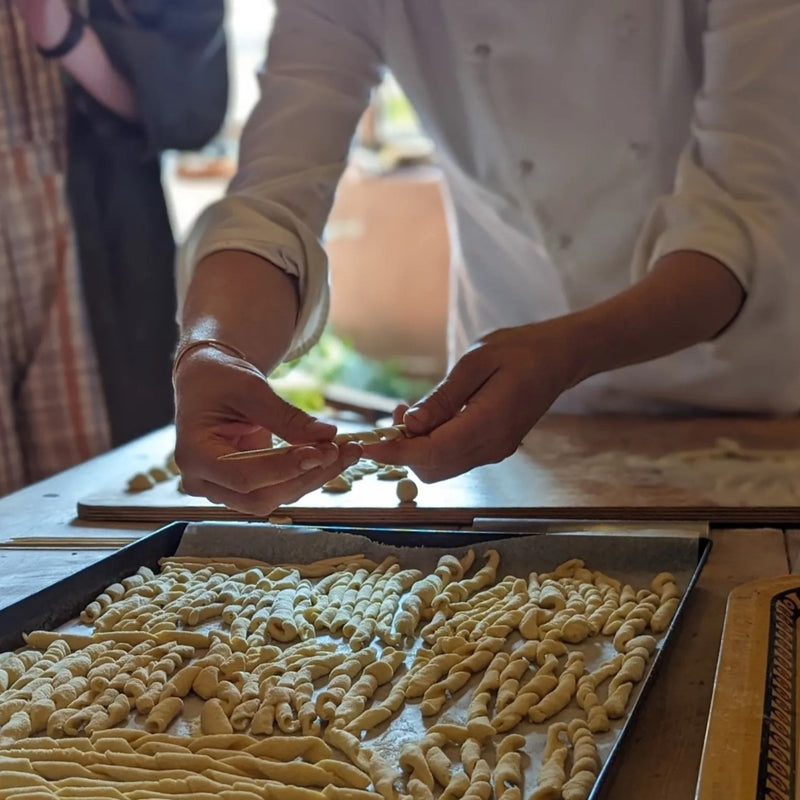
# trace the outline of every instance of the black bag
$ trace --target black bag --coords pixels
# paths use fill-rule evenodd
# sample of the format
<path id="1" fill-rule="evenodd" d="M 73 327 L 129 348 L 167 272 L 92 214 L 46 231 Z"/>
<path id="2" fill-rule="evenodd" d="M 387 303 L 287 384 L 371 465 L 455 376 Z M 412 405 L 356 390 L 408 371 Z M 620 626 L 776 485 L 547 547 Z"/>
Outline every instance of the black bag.
<path id="1" fill-rule="evenodd" d="M 171 362 L 176 340 L 174 270 L 175 247 L 160 179 L 159 151 L 200 147 L 215 134 L 224 118 L 227 100 L 227 65 L 223 27 L 223 0 L 94 0 L 83 10 L 114 64 L 132 82 L 141 114 L 141 122 L 127 122 L 99 104 L 75 82 L 68 83 L 68 155 L 67 188 L 76 235 L 84 294 L 111 424 L 112 442 L 115 446 L 173 421 Z"/>

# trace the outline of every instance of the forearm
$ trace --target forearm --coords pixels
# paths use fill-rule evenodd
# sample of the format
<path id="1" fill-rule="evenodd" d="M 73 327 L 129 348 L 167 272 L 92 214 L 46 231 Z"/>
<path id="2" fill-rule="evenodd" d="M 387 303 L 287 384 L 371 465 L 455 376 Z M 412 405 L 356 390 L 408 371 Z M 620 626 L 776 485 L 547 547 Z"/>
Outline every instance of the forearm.
<path id="1" fill-rule="evenodd" d="M 98 101 L 119 115 L 128 119 L 137 119 L 139 115 L 136 100 L 131 86 L 121 73 L 114 67 L 95 32 L 87 26 L 78 44 L 61 59 L 62 66 Z M 61 41 L 70 23 L 69 10 L 64 0 L 17 0 L 17 6 L 31 35 L 38 45 L 45 48 L 53 47 Z"/>
<path id="2" fill-rule="evenodd" d="M 298 299 L 295 281 L 283 271 L 260 257 L 247 252 L 230 250 L 211 254 L 198 263 L 186 295 L 181 321 L 181 343 L 210 338 L 217 339 L 241 350 L 251 362 L 267 375 L 280 362 L 288 349 L 293 335 L 298 307 Z"/>
<path id="3" fill-rule="evenodd" d="M 572 327 L 574 383 L 598 373 L 659 358 L 715 337 L 736 317 L 745 299 L 744 289 L 731 271 L 717 260 L 698 252 L 682 251 L 667 255 L 639 282 L 627 290 L 603 302 L 564 318 Z"/>

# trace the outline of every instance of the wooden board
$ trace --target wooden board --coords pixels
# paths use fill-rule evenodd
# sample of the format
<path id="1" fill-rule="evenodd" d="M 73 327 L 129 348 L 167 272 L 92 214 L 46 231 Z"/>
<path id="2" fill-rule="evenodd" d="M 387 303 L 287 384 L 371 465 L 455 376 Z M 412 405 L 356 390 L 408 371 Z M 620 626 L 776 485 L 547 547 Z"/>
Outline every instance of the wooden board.
<path id="1" fill-rule="evenodd" d="M 491 516 L 649 520 L 707 519 L 713 522 L 775 524 L 800 522 L 800 475 L 797 498 L 776 504 L 773 493 L 756 479 L 762 464 L 748 458 L 749 494 L 746 498 L 733 485 L 714 490 L 693 481 L 692 470 L 672 467 L 668 474 L 658 466 L 657 459 L 692 450 L 713 447 L 722 436 L 747 448 L 773 450 L 800 449 L 800 420 L 767 420 L 722 417 L 684 419 L 566 416 L 553 415 L 544 419 L 527 438 L 525 446 L 504 462 L 475 469 L 469 473 L 434 485 L 421 485 L 415 506 L 401 506 L 396 499 L 394 484 L 367 475 L 345 494 L 310 493 L 293 505 L 278 510 L 298 523 L 423 525 L 440 524 L 470 524 L 474 518 Z M 121 485 L 110 485 L 79 499 L 79 517 L 90 520 L 165 521 L 176 519 L 238 519 L 243 515 L 204 500 L 179 494 L 174 480 L 144 492 L 129 492 Z M 172 434 L 167 428 L 155 438 L 151 465 L 160 464 L 172 445 Z M 131 465 L 131 474 L 143 468 L 141 462 Z"/>
<path id="2" fill-rule="evenodd" d="M 701 765 L 696 800 L 760 800 L 798 797 L 797 762 L 800 745 L 798 738 L 798 622 L 800 618 L 800 575 L 751 582 L 734 590 L 729 598 L 709 723 Z"/>

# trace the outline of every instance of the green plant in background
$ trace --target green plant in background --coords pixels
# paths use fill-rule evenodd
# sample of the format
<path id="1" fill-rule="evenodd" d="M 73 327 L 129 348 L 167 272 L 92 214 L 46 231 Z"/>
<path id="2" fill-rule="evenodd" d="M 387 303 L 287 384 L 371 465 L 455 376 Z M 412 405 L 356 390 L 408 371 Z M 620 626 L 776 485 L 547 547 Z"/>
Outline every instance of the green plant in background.
<path id="1" fill-rule="evenodd" d="M 309 412 L 318 412 L 324 408 L 324 385 L 333 382 L 394 398 L 414 401 L 432 388 L 433 382 L 404 376 L 399 363 L 391 359 L 383 360 L 372 359 L 355 350 L 350 344 L 326 329 L 318 342 L 307 354 L 296 360 L 279 366 L 272 375 L 271 383 L 276 392 L 290 403 Z"/>

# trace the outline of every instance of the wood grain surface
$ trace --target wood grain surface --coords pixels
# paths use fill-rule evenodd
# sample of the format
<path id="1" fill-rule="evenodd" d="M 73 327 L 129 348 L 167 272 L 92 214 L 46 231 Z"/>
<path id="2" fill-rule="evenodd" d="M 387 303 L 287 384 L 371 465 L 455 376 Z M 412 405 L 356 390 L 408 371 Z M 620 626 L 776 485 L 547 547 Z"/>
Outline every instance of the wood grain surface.
<path id="1" fill-rule="evenodd" d="M 698 783 L 697 800 L 716 800 L 723 797 L 733 800 L 751 800 L 764 797 L 797 798 L 796 763 L 799 754 L 797 718 L 797 618 L 800 611 L 800 575 L 755 581 L 736 588 L 729 598 L 709 723 Z"/>
<path id="2" fill-rule="evenodd" d="M 525 446 L 500 464 L 489 465 L 437 484 L 420 484 L 415 505 L 399 504 L 393 482 L 381 481 L 371 474 L 354 483 L 351 491 L 340 494 L 313 491 L 294 504 L 276 510 L 299 523 L 425 525 L 433 524 L 468 525 L 477 516 L 661 520 L 706 520 L 723 523 L 787 524 L 800 521 L 800 502 L 776 506 L 763 486 L 761 499 L 757 482 L 747 500 L 733 493 L 728 498 L 710 493 L 679 474 L 659 472 L 650 462 L 637 464 L 636 459 L 654 459 L 696 449 L 712 448 L 719 438 L 731 439 L 747 448 L 773 450 L 800 448 L 800 421 L 725 417 L 674 419 L 611 416 L 597 417 L 552 415 L 544 419 L 527 437 Z M 178 492 L 176 478 L 144 492 L 128 492 L 124 481 L 111 480 L 76 499 L 80 518 L 91 520 L 167 521 L 173 519 L 241 519 L 242 514 Z M 152 436 L 152 465 L 160 464 L 173 445 L 172 433 L 167 429 Z M 756 460 L 746 466 L 757 477 L 760 466 Z M 603 461 L 608 453 L 621 454 L 617 460 Z M 130 476 L 141 468 L 141 462 L 131 464 Z M 626 458 L 633 458 L 632 465 L 623 464 Z"/>
<path id="3" fill-rule="evenodd" d="M 661 798 L 688 800 L 694 796 L 714 684 L 714 680 L 728 595 L 738 585 L 759 578 L 787 575 L 787 562 L 782 531 L 769 529 L 713 530 L 711 554 L 686 609 L 686 614 L 662 666 L 663 672 L 657 677 L 642 709 L 609 794 L 610 800 L 635 800 Z M 721 800 L 724 794 L 713 800 Z"/>
<path id="4" fill-rule="evenodd" d="M 790 570 L 787 554 L 787 538 L 781 530 L 757 528 L 713 530 L 713 549 L 677 634 L 674 648 L 665 660 L 639 716 L 605 800 L 689 800 L 694 796 L 712 694 L 726 602 L 729 592 L 738 585 L 760 578 L 787 575 Z M 110 485 L 123 486 L 129 475 L 162 458 L 172 446 L 173 431 L 165 429 L 0 499 L 0 541 L 20 536 L 63 537 L 74 542 L 86 537 L 104 538 L 125 533 L 142 534 L 159 527 L 157 522 L 93 522 L 75 518 L 76 500 Z M 86 551 L 76 544 L 75 549 L 51 552 L 15 550 L 0 551 L 0 609 L 104 556 L 103 550 Z M 720 419 L 677 424 L 676 428 L 709 444 L 718 436 L 738 437 L 749 446 L 785 447 L 798 442 L 798 424 Z M 645 428 L 659 432 L 656 444 L 648 431 L 634 432 L 639 423 L 614 423 L 626 447 L 632 435 L 638 448 L 651 448 L 655 452 L 668 452 L 663 421 L 653 420 Z M 796 570 L 800 571 L 800 533 L 790 532 L 788 542 Z M 610 437 L 608 419 L 596 423 Z M 582 427 L 594 429 L 591 419 L 585 419 Z M 687 446 L 700 446 L 700 441 L 689 442 Z"/>

